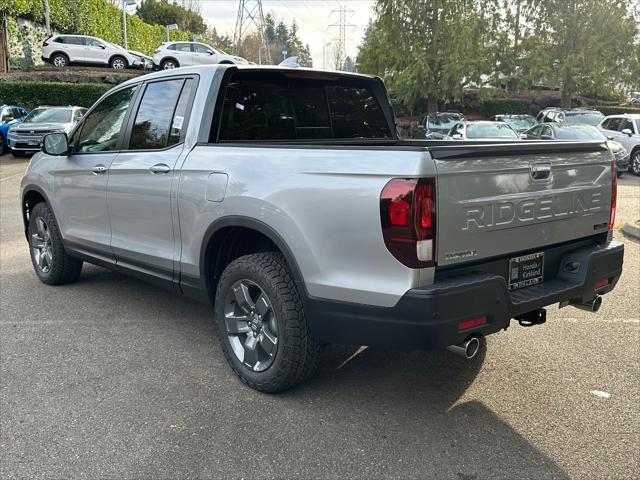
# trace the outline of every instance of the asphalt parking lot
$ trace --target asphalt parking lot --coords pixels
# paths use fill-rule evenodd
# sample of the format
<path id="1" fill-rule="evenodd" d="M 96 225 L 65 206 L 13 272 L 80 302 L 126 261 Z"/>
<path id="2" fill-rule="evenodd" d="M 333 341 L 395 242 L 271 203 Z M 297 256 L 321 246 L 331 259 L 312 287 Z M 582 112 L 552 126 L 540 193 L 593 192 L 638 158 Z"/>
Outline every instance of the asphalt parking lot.
<path id="1" fill-rule="evenodd" d="M 86 264 L 79 283 L 53 288 L 41 284 L 32 271 L 19 213 L 18 188 L 27 161 L 0 156 L 0 477 L 5 478 L 184 478 L 188 477 L 369 478 L 389 477 L 454 479 L 637 478 L 640 465 L 640 243 L 616 231 L 617 240 L 625 242 L 625 270 L 616 290 L 606 296 L 597 316 L 572 308 L 550 308 L 546 325 L 528 328 L 516 326 L 489 338 L 485 358 L 468 363 L 448 353 L 367 349 L 345 363 L 354 349 L 330 347 L 325 350 L 322 369 L 313 380 L 292 391 L 272 396 L 257 393 L 243 386 L 226 365 L 214 331 L 210 309 L 131 278 Z M 626 175 L 619 180 L 617 226 L 640 219 L 640 178 Z"/>

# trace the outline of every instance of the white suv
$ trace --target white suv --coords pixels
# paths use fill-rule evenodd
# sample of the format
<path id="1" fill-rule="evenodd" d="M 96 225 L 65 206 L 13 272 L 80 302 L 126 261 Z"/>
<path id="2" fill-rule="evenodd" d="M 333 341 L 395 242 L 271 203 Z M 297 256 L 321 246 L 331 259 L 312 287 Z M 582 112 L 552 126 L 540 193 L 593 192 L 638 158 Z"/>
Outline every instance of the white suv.
<path id="1" fill-rule="evenodd" d="M 629 169 L 633 174 L 640 176 L 640 114 L 622 114 L 620 115 L 613 115 L 605 117 L 599 125 L 598 128 L 604 135 L 622 144 L 627 151 L 630 152 Z"/>
<path id="2" fill-rule="evenodd" d="M 109 66 L 115 69 L 122 69 L 131 67 L 144 68 L 152 68 L 151 58 L 139 52 L 128 51 L 121 47 L 96 37 L 80 35 L 55 35 L 45 40 L 42 45 L 42 60 L 57 67 L 63 67 L 73 64 L 89 64 Z"/>
<path id="3" fill-rule="evenodd" d="M 227 54 L 220 50 L 201 43 L 191 42 L 165 42 L 154 52 L 153 63 L 155 68 L 164 69 L 171 69 L 186 66 L 209 64 L 248 64 L 249 62 L 243 58 Z"/>

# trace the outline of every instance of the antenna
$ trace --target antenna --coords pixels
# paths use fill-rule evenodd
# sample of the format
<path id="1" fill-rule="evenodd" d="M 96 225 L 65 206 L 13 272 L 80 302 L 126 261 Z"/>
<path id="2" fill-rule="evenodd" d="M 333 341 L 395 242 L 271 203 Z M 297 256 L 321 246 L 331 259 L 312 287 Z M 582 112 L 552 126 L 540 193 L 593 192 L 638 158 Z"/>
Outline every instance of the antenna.
<path id="1" fill-rule="evenodd" d="M 262 0 L 239 0 L 238 10 L 233 42 L 235 55 L 239 53 L 239 49 L 245 36 L 252 27 L 254 27 L 259 38 L 258 57 L 258 63 L 262 64 L 264 60 L 267 64 L 271 63 L 270 51 L 267 45 L 265 31 L 265 24 L 262 4 Z"/>
<path id="2" fill-rule="evenodd" d="M 337 35 L 332 41 L 332 55 L 333 65 L 336 70 L 343 69 L 346 54 L 347 30 L 351 32 L 355 31 L 356 25 L 348 22 L 355 13 L 355 11 L 343 5 L 341 5 L 331 11 L 330 18 L 337 15 L 338 19 L 337 22 L 328 25 L 327 29 L 337 30 Z"/>

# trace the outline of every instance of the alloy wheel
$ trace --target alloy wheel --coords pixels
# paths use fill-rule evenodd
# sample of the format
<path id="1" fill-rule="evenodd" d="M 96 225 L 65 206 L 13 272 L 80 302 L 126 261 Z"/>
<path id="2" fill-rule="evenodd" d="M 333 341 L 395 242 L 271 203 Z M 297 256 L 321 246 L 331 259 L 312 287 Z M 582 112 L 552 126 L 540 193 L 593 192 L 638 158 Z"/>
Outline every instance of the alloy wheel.
<path id="1" fill-rule="evenodd" d="M 67 63 L 65 57 L 61 55 L 57 55 L 54 59 L 53 62 L 54 66 L 59 67 L 64 67 L 66 64 Z"/>
<path id="2" fill-rule="evenodd" d="M 224 306 L 225 323 L 229 342 L 236 357 L 245 367 L 254 372 L 261 372 L 270 367 L 274 360 L 277 351 L 278 337 L 278 329 L 277 320 L 270 301 L 265 292 L 256 283 L 246 279 L 242 279 L 234 283 L 226 294 Z"/>
<path id="3" fill-rule="evenodd" d="M 640 176 L 640 150 L 634 154 L 634 155 L 631 161 L 631 170 L 634 175 L 636 175 Z"/>
<path id="4" fill-rule="evenodd" d="M 163 70 L 167 70 L 176 68 L 176 65 L 171 61 L 166 61 L 163 65 Z"/>
<path id="5" fill-rule="evenodd" d="M 123 69 L 126 67 L 125 62 L 123 59 L 117 58 L 112 61 L 112 67 L 115 69 Z"/>
<path id="6" fill-rule="evenodd" d="M 32 236 L 32 240 L 31 244 L 35 262 L 39 269 L 44 273 L 48 273 L 51 269 L 53 262 L 53 248 L 51 236 L 49 229 L 46 223 L 40 216 L 35 219 L 36 231 Z"/>

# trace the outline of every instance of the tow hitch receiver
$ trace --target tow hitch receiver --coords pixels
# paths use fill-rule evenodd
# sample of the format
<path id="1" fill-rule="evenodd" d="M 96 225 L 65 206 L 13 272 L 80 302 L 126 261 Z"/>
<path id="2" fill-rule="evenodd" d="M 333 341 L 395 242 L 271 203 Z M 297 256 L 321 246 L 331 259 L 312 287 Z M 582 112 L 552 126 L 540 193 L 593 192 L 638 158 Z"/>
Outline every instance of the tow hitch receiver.
<path id="1" fill-rule="evenodd" d="M 541 309 L 535 310 L 516 317 L 515 318 L 519 323 L 522 326 L 526 327 L 543 324 L 546 322 L 546 309 L 542 308 Z"/>

